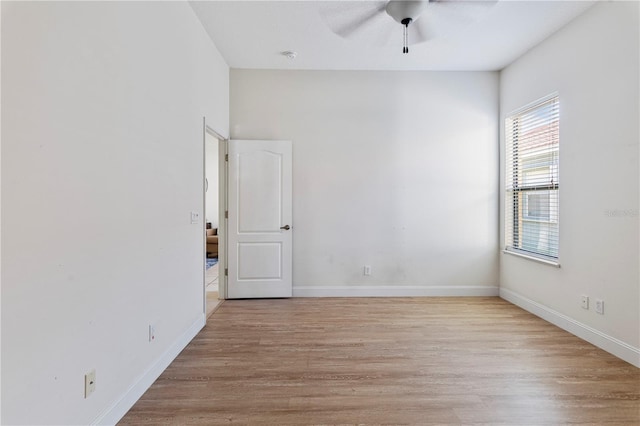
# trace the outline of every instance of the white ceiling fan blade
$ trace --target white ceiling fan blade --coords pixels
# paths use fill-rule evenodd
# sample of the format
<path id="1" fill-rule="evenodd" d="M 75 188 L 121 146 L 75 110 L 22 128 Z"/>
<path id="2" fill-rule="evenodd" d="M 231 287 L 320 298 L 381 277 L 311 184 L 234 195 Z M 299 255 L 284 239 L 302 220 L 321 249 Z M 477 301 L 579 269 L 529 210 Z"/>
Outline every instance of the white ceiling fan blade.
<path id="1" fill-rule="evenodd" d="M 436 35 L 429 27 L 425 25 L 421 25 L 419 21 L 409 26 L 409 44 L 411 45 L 423 43 L 436 37 Z"/>
<path id="2" fill-rule="evenodd" d="M 387 2 L 383 1 L 376 1 L 372 2 L 366 1 L 351 1 L 347 2 L 330 2 L 327 6 L 320 9 L 320 13 L 323 19 L 332 32 L 344 38 L 348 38 L 374 24 L 383 15 Z"/>
<path id="3" fill-rule="evenodd" d="M 497 4 L 498 0 L 430 0 L 429 5 L 425 13 L 437 14 L 439 18 L 450 21 L 454 21 L 470 23 L 475 22 L 481 19 Z"/>
<path id="4" fill-rule="evenodd" d="M 498 1 L 472 0 L 430 0 L 429 4 L 416 22 L 412 23 L 416 28 L 416 35 L 412 44 L 416 44 L 435 39 L 443 39 L 453 34 L 458 33 L 466 28 L 483 19 Z"/>

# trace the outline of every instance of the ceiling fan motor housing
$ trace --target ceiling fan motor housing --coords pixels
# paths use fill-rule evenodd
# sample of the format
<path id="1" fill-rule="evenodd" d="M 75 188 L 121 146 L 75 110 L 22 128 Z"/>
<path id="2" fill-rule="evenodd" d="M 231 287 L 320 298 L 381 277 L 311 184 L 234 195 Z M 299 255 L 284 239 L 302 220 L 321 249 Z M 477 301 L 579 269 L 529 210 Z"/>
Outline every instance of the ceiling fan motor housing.
<path id="1" fill-rule="evenodd" d="M 419 17 L 428 2 L 427 0 L 423 1 L 411 1 L 397 0 L 399 1 L 390 0 L 386 7 L 386 12 L 395 20 L 404 26 L 403 43 L 403 54 L 407 54 L 409 52 L 408 45 L 408 26 Z"/>
<path id="2" fill-rule="evenodd" d="M 390 0 L 386 7 L 386 13 L 399 23 L 406 25 L 416 20 L 424 10 L 429 1 L 425 0 L 421 1 L 414 0 L 410 1 L 398 0 L 399 1 Z M 409 19 L 408 23 L 404 22 Z"/>

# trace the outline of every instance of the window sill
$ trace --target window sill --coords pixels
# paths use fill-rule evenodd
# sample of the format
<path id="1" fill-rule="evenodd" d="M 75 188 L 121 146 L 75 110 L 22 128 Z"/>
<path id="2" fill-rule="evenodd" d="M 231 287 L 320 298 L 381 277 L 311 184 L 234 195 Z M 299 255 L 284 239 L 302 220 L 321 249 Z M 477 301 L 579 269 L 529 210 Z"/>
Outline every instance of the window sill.
<path id="1" fill-rule="evenodd" d="M 552 266 L 558 268 L 561 266 L 559 262 L 551 260 L 546 259 L 532 255 L 526 254 L 519 252 L 504 249 L 502 252 L 505 254 L 507 254 L 515 256 L 520 257 L 534 261 Z"/>

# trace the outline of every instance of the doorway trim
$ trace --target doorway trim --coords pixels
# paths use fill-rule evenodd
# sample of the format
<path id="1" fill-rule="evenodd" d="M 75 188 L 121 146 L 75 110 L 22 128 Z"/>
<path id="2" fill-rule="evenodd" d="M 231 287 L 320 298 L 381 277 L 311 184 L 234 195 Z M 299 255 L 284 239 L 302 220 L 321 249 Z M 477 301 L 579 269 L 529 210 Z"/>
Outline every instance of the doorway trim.
<path id="1" fill-rule="evenodd" d="M 219 216 L 218 225 L 218 265 L 219 270 L 218 285 L 219 299 L 227 299 L 227 279 L 225 272 L 227 265 L 227 221 L 224 214 L 227 210 L 227 164 L 225 160 L 227 152 L 228 140 L 218 132 L 207 124 L 206 117 L 203 117 L 202 154 L 203 167 L 202 184 L 202 212 L 201 217 L 205 219 L 206 203 L 206 193 L 205 189 L 206 173 L 206 144 L 207 134 L 218 140 L 218 192 L 219 196 L 218 203 Z M 202 251 L 202 280 L 203 312 L 206 316 L 206 271 L 205 267 L 206 261 L 206 220 L 202 220 L 202 227 L 203 242 Z"/>

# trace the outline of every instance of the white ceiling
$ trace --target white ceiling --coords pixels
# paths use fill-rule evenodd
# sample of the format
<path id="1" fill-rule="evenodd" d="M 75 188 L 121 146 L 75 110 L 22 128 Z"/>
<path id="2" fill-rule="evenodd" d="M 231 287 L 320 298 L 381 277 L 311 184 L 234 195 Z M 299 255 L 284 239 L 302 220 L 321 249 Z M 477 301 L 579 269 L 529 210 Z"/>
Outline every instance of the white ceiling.
<path id="1" fill-rule="evenodd" d="M 495 2 L 460 2 L 456 0 L 444 0 L 430 5 L 415 23 L 430 38 L 425 42 L 412 46 L 411 40 L 417 37 L 410 25 L 410 53 L 402 54 L 402 27 L 383 11 L 374 15 L 368 24 L 344 38 L 331 30 L 358 20 L 386 2 L 374 1 L 236 1 L 195 1 L 189 2 L 208 33 L 231 68 L 340 70 L 500 70 L 593 5 L 596 1 L 525 1 L 503 0 Z M 292 61 L 280 53 L 287 50 L 297 51 L 298 56 Z"/>

